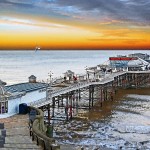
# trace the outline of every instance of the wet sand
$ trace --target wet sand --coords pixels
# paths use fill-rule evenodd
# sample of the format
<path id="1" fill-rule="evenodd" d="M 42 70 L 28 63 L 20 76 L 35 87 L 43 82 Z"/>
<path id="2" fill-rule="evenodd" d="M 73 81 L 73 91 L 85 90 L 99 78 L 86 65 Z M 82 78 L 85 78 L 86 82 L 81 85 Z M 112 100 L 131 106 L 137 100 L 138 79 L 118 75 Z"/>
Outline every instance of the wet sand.
<path id="1" fill-rule="evenodd" d="M 76 149 L 83 147 L 90 150 L 105 148 L 114 149 L 124 149 L 124 150 L 128 149 L 132 150 L 141 149 L 150 149 L 150 88 L 143 88 L 139 89 L 135 89 L 119 90 L 118 91 L 113 101 L 105 101 L 102 108 L 98 101 L 91 110 L 84 111 L 84 113 L 80 114 L 81 118 L 76 118 L 71 121 L 67 122 L 60 122 L 56 124 L 54 128 L 55 130 L 54 136 L 58 141 L 59 143 L 64 144 L 69 144 L 73 145 L 73 148 Z"/>

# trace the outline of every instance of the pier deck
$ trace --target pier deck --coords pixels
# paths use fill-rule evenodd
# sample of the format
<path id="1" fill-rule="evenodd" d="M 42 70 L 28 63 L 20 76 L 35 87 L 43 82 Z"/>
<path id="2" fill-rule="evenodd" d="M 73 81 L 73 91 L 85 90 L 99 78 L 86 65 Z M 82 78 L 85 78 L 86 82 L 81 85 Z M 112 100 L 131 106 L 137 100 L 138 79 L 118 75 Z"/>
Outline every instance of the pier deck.
<path id="1" fill-rule="evenodd" d="M 105 75 L 106 76 L 98 81 L 96 79 L 95 81 L 87 80 L 83 82 L 73 83 L 71 84 L 67 87 L 60 87 L 56 89 L 51 88 L 50 86 L 47 90 L 47 97 L 31 103 L 28 105 L 43 109 L 44 110 L 49 111 L 49 116 L 51 111 L 52 113 L 52 117 L 56 116 L 54 112 L 56 107 L 64 107 L 65 111 L 67 111 L 66 114 L 66 119 L 68 120 L 69 115 L 70 115 L 72 119 L 72 112 L 74 108 L 78 113 L 79 105 L 84 104 L 86 103 L 86 107 L 90 109 L 94 104 L 96 100 L 101 102 L 101 107 L 104 100 L 113 100 L 114 95 L 116 92 L 118 88 L 127 88 L 131 87 L 138 88 L 138 87 L 147 83 L 150 82 L 150 70 L 146 71 L 123 71 L 110 73 Z"/>

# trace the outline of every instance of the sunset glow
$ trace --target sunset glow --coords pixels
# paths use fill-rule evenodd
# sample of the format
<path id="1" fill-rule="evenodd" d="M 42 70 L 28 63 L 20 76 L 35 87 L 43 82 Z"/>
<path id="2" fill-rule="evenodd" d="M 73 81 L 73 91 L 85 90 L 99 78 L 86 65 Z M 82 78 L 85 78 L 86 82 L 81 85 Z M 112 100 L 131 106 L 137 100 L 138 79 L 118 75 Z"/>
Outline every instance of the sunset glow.
<path id="1" fill-rule="evenodd" d="M 0 3 L 1 8 L 0 11 L 0 49 L 34 49 L 37 44 L 42 49 L 149 49 L 150 45 L 150 21 L 148 16 L 150 12 L 146 11 L 150 5 L 150 2 L 146 2 L 141 4 L 133 0 L 130 0 L 134 3 L 135 9 L 141 10 L 137 12 L 130 7 L 134 5 L 127 0 L 122 1 L 120 0 L 116 0 L 114 3 L 110 0 L 107 1 L 110 3 L 109 7 L 112 6 L 110 11 L 106 3 L 104 3 L 104 0 L 94 1 L 84 1 L 80 5 L 79 0 L 75 1 L 59 0 L 55 1 L 33 0 L 22 1 L 14 0 L 2 0 Z M 88 3 L 98 3 L 96 8 L 93 4 L 93 7 Z M 113 8 L 115 4 L 121 6 L 122 10 L 119 7 Z M 128 8 L 128 11 L 126 11 L 126 15 L 123 13 L 125 8 Z M 145 18 L 142 16 L 145 11 Z M 138 6 L 135 5 L 138 3 Z"/>

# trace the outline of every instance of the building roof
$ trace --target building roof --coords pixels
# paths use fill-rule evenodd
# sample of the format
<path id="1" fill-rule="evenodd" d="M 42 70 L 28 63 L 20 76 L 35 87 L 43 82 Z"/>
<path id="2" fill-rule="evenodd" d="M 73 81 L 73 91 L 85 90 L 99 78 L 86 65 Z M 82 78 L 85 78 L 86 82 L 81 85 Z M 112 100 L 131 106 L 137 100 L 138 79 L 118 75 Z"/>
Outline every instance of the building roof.
<path id="1" fill-rule="evenodd" d="M 32 75 L 28 78 L 31 78 L 36 79 L 36 76 Z"/>
<path id="2" fill-rule="evenodd" d="M 32 83 L 26 82 L 28 83 L 22 83 L 11 85 L 4 87 L 7 89 L 5 90 L 12 93 L 17 92 L 30 92 L 38 90 L 44 88 L 45 88 L 49 85 L 46 83 L 39 83 L 41 82 Z"/>
<path id="3" fill-rule="evenodd" d="M 5 90 L 4 86 L 1 86 L 0 84 L 0 95 L 4 95 L 5 94 Z"/>
<path id="4" fill-rule="evenodd" d="M 144 56 L 149 54 L 137 53 L 132 53 L 134 54 L 129 54 L 129 56 L 136 55 L 143 55 Z"/>
<path id="5" fill-rule="evenodd" d="M 132 54 L 129 54 L 130 57 L 138 57 L 143 59 L 146 60 L 148 59 L 149 60 L 150 55 L 141 53 L 136 53 Z"/>
<path id="6" fill-rule="evenodd" d="M 1 79 L 0 81 L 0 85 L 6 85 L 6 82 L 3 82 Z"/>
<path id="7" fill-rule="evenodd" d="M 118 60 L 123 61 L 137 60 L 139 58 L 135 57 L 109 57 L 109 60 L 112 61 L 120 61 Z"/>
<path id="8" fill-rule="evenodd" d="M 70 70 L 68 70 L 63 74 L 73 74 L 75 73 Z"/>
<path id="9" fill-rule="evenodd" d="M 133 66 L 138 67 L 148 65 L 149 63 L 144 60 L 140 58 L 136 59 L 138 60 L 132 60 L 128 62 L 128 67 L 135 67 Z"/>
<path id="10" fill-rule="evenodd" d="M 85 69 L 87 70 L 96 70 L 97 68 L 97 66 L 93 66 L 95 67 L 89 67 Z"/>

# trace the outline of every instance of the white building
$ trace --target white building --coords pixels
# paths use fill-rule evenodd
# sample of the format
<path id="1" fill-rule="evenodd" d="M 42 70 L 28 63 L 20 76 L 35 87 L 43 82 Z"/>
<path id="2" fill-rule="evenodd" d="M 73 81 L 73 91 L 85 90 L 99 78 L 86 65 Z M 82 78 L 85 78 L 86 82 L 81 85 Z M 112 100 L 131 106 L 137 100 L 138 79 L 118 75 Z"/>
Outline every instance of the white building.
<path id="1" fill-rule="evenodd" d="M 64 78 L 67 82 L 67 79 L 69 81 L 73 80 L 73 78 L 75 74 L 75 73 L 70 70 L 67 70 L 64 74 Z"/>
<path id="2" fill-rule="evenodd" d="M 27 105 L 32 102 L 46 97 L 46 89 L 48 85 L 49 84 L 44 83 L 36 82 L 36 80 L 35 76 L 30 76 L 29 78 L 29 82 L 16 84 L 7 86 L 4 86 L 1 81 L 0 84 L 0 118 L 4 118 L 15 114 L 19 113 L 19 105 L 23 103 L 27 104 Z M 34 77 L 35 80 L 34 81 L 32 77 Z"/>
<path id="3" fill-rule="evenodd" d="M 110 70 L 109 66 L 107 65 L 96 65 L 98 66 L 86 68 L 86 71 L 87 79 L 93 81 L 98 81 L 102 79 L 104 77 L 108 70 Z"/>

